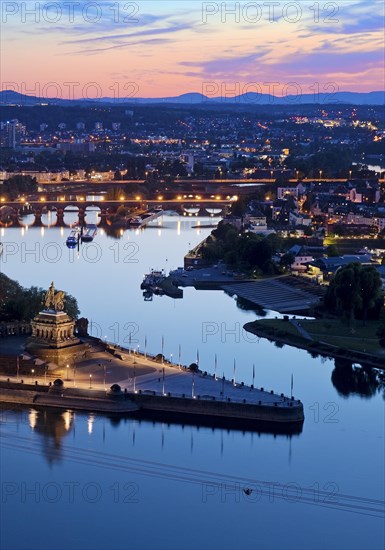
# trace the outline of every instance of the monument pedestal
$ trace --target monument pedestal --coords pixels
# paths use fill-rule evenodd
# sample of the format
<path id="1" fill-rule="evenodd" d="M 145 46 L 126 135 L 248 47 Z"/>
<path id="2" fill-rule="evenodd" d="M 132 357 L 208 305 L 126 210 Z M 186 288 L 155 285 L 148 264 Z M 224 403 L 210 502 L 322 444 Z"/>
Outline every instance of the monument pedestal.
<path id="1" fill-rule="evenodd" d="M 69 363 L 71 364 L 75 357 L 84 354 L 89 348 L 88 344 L 83 344 L 74 334 L 74 330 L 75 324 L 74 320 L 62 311 L 44 310 L 37 315 L 31 322 L 32 334 L 27 342 L 26 349 L 32 354 L 47 362 L 51 362 L 56 364 L 61 367 Z"/>

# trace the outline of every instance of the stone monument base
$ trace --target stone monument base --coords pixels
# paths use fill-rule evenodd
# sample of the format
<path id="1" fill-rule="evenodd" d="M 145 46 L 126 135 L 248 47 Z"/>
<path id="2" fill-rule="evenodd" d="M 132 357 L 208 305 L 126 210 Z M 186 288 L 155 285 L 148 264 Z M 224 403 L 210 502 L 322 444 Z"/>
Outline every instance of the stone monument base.
<path id="1" fill-rule="evenodd" d="M 87 352 L 90 348 L 89 344 L 80 343 L 75 345 L 64 348 L 57 349 L 53 349 L 35 346 L 27 346 L 27 352 L 47 363 L 55 363 L 59 368 L 66 367 L 67 363 L 72 369 L 74 362 L 85 357 Z"/>
<path id="2" fill-rule="evenodd" d="M 65 313 L 51 310 L 46 310 L 39 313 L 31 322 L 32 334 L 27 341 L 26 350 L 33 355 L 46 362 L 50 362 L 54 363 L 60 367 L 65 367 L 68 363 L 71 367 L 75 359 L 84 356 L 89 348 L 89 345 L 81 342 L 74 334 L 75 321 Z"/>

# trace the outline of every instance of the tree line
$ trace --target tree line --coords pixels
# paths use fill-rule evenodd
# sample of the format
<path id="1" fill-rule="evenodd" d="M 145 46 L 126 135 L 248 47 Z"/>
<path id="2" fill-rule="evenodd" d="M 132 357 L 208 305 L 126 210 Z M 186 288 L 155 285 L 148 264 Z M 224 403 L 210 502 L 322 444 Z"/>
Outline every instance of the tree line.
<path id="1" fill-rule="evenodd" d="M 32 286 L 29 288 L 22 287 L 17 281 L 13 280 L 0 272 L 0 321 L 5 322 L 17 321 L 24 322 L 29 322 L 44 308 L 43 303 L 46 291 L 40 287 Z M 66 294 L 64 306 L 64 310 L 71 318 L 76 319 L 78 318 L 80 311 L 78 307 L 77 300 L 71 294 Z"/>

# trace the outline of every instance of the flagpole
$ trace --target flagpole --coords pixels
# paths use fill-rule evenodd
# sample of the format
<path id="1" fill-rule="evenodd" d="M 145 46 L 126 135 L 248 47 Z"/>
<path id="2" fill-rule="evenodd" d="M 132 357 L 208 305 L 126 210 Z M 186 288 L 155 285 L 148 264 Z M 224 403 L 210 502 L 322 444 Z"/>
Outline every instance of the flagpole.
<path id="1" fill-rule="evenodd" d="M 194 398 L 195 397 L 194 392 L 195 381 L 194 376 L 195 374 L 193 370 L 192 375 L 192 398 Z"/>
<path id="2" fill-rule="evenodd" d="M 254 389 L 255 375 L 255 365 L 253 362 L 253 372 L 252 385 Z"/>
<path id="3" fill-rule="evenodd" d="M 164 361 L 163 359 L 164 349 L 164 338 L 162 335 L 162 344 L 161 348 L 162 352 L 161 350 L 162 359 L 161 360 L 163 365 Z"/>
<path id="4" fill-rule="evenodd" d="M 214 378 L 216 382 L 217 379 L 216 373 L 217 371 L 217 354 L 215 354 L 215 358 L 214 373 Z"/>
<path id="5" fill-rule="evenodd" d="M 136 392 L 136 368 L 134 364 L 133 377 L 133 388 L 135 394 Z"/>
<path id="6" fill-rule="evenodd" d="M 163 377 L 162 384 L 162 392 L 164 396 L 165 393 L 165 370 L 163 366 L 162 373 L 162 379 Z"/>
<path id="7" fill-rule="evenodd" d="M 224 400 L 224 392 L 225 380 L 225 376 L 223 371 L 222 384 L 222 396 Z"/>
<path id="8" fill-rule="evenodd" d="M 236 367 L 235 358 L 234 360 L 233 376 L 233 385 L 236 386 L 235 378 L 236 372 Z"/>
<path id="9" fill-rule="evenodd" d="M 293 396 L 293 374 L 291 374 L 291 399 Z"/>
<path id="10" fill-rule="evenodd" d="M 147 338 L 145 335 L 144 348 L 144 355 L 146 359 L 147 357 Z"/>
<path id="11" fill-rule="evenodd" d="M 178 366 L 180 370 L 181 367 L 181 346 L 179 343 L 178 350 Z"/>

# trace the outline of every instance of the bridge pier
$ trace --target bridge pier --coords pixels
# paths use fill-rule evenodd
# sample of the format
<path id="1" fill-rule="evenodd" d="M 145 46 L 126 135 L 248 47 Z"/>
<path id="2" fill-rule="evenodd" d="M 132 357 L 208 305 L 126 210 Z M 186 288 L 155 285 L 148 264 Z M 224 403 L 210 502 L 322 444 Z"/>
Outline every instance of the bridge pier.
<path id="1" fill-rule="evenodd" d="M 57 218 L 56 225 L 59 226 L 64 226 L 64 210 L 62 209 L 58 209 L 57 212 Z"/>
<path id="2" fill-rule="evenodd" d="M 43 226 L 42 219 L 42 212 L 41 210 L 37 210 L 34 212 L 35 218 L 33 225 L 33 226 L 37 227 L 41 227 Z"/>
<path id="3" fill-rule="evenodd" d="M 81 208 L 79 208 L 78 215 L 78 219 L 79 225 L 85 225 L 85 209 Z"/>
<path id="4" fill-rule="evenodd" d="M 106 226 L 107 224 L 107 220 L 108 214 L 107 216 L 107 211 L 104 207 L 104 209 L 101 209 L 100 216 L 100 225 Z"/>

